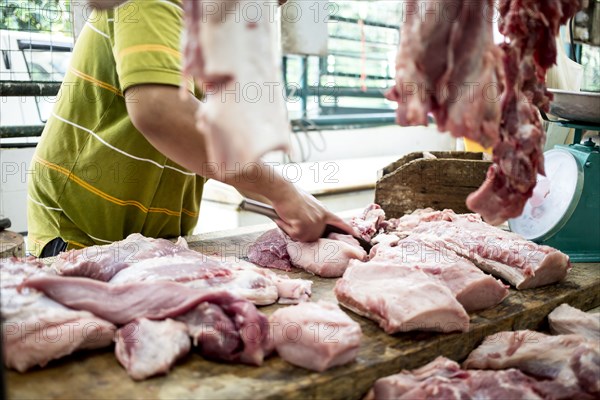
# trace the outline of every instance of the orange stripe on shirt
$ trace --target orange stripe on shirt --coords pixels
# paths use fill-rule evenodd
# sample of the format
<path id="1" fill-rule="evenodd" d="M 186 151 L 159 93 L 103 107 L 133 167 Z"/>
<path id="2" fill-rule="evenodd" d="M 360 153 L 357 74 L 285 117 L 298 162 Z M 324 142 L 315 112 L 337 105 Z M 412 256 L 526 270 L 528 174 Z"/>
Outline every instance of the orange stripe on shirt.
<path id="1" fill-rule="evenodd" d="M 103 82 L 74 68 L 70 67 L 69 71 L 76 76 L 89 82 L 95 85 L 110 91 L 122 97 L 123 97 L 123 93 L 117 88 L 105 82 Z"/>

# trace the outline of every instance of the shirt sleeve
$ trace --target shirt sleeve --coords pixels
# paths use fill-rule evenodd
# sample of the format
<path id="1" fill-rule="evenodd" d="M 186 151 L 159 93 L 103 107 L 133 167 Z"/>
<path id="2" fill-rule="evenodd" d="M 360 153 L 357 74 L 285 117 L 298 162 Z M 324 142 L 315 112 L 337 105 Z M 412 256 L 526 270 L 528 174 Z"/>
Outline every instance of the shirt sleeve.
<path id="1" fill-rule="evenodd" d="M 114 15 L 114 45 L 113 49 L 120 85 L 123 92 L 130 87 L 142 84 L 162 84 L 180 86 L 185 79 L 186 86 L 193 94 L 194 90 L 193 81 L 182 76 L 181 69 L 182 64 L 180 47 L 183 22 L 183 12 L 180 1 L 170 0 L 133 0 L 116 9 Z"/>

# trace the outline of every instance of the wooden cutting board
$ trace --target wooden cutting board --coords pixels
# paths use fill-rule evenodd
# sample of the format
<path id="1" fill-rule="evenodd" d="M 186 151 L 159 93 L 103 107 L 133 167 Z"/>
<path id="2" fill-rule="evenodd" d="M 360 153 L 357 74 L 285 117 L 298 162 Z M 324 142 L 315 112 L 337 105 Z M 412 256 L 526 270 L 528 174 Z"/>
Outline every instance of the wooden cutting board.
<path id="1" fill-rule="evenodd" d="M 23 374 L 12 371 L 7 373 L 8 395 L 9 399 L 30 399 L 34 398 L 63 399 L 99 398 L 106 399 L 188 398 L 207 399 L 308 399 L 360 399 L 376 379 L 399 371 L 418 367 L 440 355 L 460 361 L 488 335 L 503 330 L 532 329 L 544 329 L 547 314 L 564 302 L 586 311 L 600 305 L 600 263 L 588 264 L 576 264 L 564 282 L 548 287 L 519 291 L 512 290 L 509 296 L 502 304 L 482 312 L 471 314 L 471 330 L 467 333 L 439 334 L 412 332 L 388 336 L 372 322 L 348 311 L 349 315 L 361 324 L 363 335 L 360 352 L 356 362 L 321 373 L 316 373 L 292 366 L 276 356 L 272 356 L 260 367 L 223 364 L 204 360 L 196 354 L 190 354 L 178 363 L 169 375 L 140 382 L 133 382 L 115 359 L 112 348 L 80 353 L 52 362 L 44 369 L 36 369 Z M 190 247 L 206 253 L 234 255 L 245 254 L 245 249 L 260 234 L 246 229 L 218 235 L 210 234 L 190 238 Z M 292 273 L 288 276 L 314 280 L 312 300 L 335 300 L 332 290 L 336 280 L 314 277 L 306 273 Z M 280 306 L 274 305 L 260 309 L 269 315 Z"/>

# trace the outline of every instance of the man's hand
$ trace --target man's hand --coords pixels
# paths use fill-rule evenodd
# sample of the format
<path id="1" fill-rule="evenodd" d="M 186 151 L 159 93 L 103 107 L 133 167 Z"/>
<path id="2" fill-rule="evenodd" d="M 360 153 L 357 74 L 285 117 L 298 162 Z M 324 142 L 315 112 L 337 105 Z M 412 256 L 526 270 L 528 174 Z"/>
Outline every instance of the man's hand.
<path id="1" fill-rule="evenodd" d="M 319 239 L 325 229 L 325 224 L 330 224 L 336 226 L 353 235 L 356 235 L 354 228 L 337 216 L 325 208 L 325 206 L 313 196 L 300 190 L 290 183 L 288 189 L 288 194 L 283 197 L 279 196 L 275 199 L 271 199 L 274 207 L 280 218 L 276 223 L 283 230 L 294 240 L 304 242 L 311 242 Z"/>

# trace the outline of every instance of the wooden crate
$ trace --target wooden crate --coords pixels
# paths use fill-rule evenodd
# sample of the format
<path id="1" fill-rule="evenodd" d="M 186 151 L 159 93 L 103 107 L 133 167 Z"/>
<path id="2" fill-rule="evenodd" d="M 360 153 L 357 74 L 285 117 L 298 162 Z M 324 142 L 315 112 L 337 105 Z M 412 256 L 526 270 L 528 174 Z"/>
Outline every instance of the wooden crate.
<path id="1" fill-rule="evenodd" d="M 387 166 L 380 173 L 380 177 L 376 185 L 375 202 L 383 208 L 388 218 L 396 218 L 420 208 L 429 207 L 440 210 L 447 208 L 452 209 L 458 213 L 470 212 L 465 204 L 467 196 L 478 188 L 484 181 L 492 161 L 484 160 L 484 153 L 461 152 L 416 152 L 407 155 Z"/>

